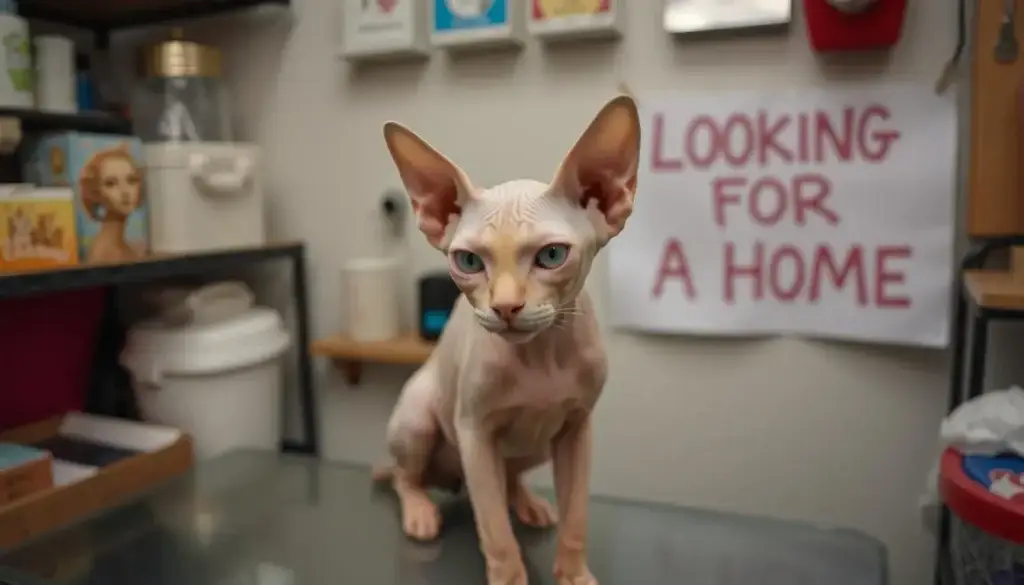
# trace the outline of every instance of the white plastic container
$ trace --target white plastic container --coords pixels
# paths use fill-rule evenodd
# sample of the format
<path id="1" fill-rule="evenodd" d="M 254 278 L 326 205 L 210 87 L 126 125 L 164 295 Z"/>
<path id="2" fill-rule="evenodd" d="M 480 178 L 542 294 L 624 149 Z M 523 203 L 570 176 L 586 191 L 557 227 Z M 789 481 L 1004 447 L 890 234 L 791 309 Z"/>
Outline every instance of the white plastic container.
<path id="1" fill-rule="evenodd" d="M 148 143 L 144 145 L 147 194 L 149 199 L 150 247 L 154 253 L 178 253 L 257 246 L 265 244 L 264 205 L 262 185 L 257 172 L 259 151 L 255 145 L 240 143 L 193 143 Z"/>
<path id="2" fill-rule="evenodd" d="M 36 107 L 41 110 L 64 113 L 77 113 L 75 79 L 75 48 L 72 40 L 58 35 L 41 35 L 34 38 L 35 54 Z"/>
<path id="3" fill-rule="evenodd" d="M 144 419 L 183 430 L 193 437 L 196 457 L 206 459 L 237 448 L 277 449 L 281 437 L 282 401 L 281 357 L 291 343 L 279 315 L 271 309 L 252 306 L 252 294 L 239 283 L 221 283 L 199 289 L 165 311 L 161 318 L 139 324 L 130 331 L 121 362 L 132 375 L 137 401 Z"/>
<path id="4" fill-rule="evenodd" d="M 13 14 L 0 14 L 0 39 L 2 39 L 2 47 L 0 51 L 0 106 L 5 107 L 32 108 L 34 101 L 34 88 L 31 46 L 27 21 Z"/>
<path id="5" fill-rule="evenodd" d="M 363 342 L 383 341 L 396 338 L 400 332 L 400 321 L 398 291 L 398 261 L 390 258 L 364 258 L 348 261 L 343 268 L 343 286 L 348 328 L 347 335 L 353 340 Z"/>

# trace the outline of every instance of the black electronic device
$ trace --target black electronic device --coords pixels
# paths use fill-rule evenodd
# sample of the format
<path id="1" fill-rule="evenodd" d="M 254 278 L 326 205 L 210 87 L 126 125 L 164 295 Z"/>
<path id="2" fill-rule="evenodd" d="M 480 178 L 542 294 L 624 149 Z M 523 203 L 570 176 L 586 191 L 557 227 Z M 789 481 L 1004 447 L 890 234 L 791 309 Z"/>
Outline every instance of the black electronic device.
<path id="1" fill-rule="evenodd" d="M 461 292 L 456 285 L 449 274 L 445 272 L 438 272 L 424 275 L 419 279 L 418 294 L 418 315 L 419 333 L 423 339 L 433 341 L 438 339 L 447 323 Z"/>

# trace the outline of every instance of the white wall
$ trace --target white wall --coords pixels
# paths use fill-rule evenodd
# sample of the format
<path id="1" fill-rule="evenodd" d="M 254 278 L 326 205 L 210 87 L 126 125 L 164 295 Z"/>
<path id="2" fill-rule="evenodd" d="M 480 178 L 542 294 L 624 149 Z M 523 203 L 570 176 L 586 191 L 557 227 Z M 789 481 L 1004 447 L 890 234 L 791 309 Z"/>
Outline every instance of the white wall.
<path id="1" fill-rule="evenodd" d="M 823 84 L 853 75 L 932 82 L 951 51 L 955 28 L 953 2 L 911 2 L 903 40 L 889 63 L 821 65 L 809 51 L 799 18 L 790 34 L 675 43 L 660 30 L 660 1 L 631 2 L 626 37 L 619 45 L 593 45 L 546 54 L 534 43 L 518 56 L 454 63 L 437 54 L 426 66 L 383 66 L 354 77 L 335 56 L 336 0 L 294 0 L 294 22 L 284 27 L 271 19 L 221 20 L 202 27 L 201 35 L 221 41 L 227 48 L 242 133 L 264 145 L 276 237 L 305 239 L 310 248 L 315 335 L 327 335 L 342 327 L 339 267 L 348 258 L 386 253 L 384 230 L 377 211 L 380 191 L 399 184 L 381 139 L 381 123 L 396 118 L 422 133 L 484 184 L 521 176 L 546 178 L 601 103 L 624 81 L 637 93 L 650 89 L 714 90 Z M 593 488 L 599 492 L 856 527 L 886 542 L 892 555 L 893 584 L 908 585 L 930 580 L 933 546 L 920 527 L 914 506 L 934 449 L 937 422 L 944 411 L 947 363 L 943 353 L 815 341 L 727 341 L 643 336 L 607 331 L 612 374 L 598 413 Z M 327 458 L 370 461 L 382 454 L 385 421 L 407 369 L 381 367 L 369 369 L 362 387 L 350 388 L 325 364 L 320 364 L 324 450 Z M 416 232 L 408 232 L 415 270 L 443 264 Z M 599 306 L 604 306 L 604 265 L 598 264 L 591 280 Z"/>

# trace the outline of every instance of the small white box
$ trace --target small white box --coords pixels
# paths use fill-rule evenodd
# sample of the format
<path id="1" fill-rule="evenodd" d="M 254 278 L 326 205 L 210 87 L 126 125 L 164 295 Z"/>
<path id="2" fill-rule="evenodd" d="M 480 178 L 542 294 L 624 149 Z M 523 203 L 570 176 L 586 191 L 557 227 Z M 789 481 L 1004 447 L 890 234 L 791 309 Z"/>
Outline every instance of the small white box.
<path id="1" fill-rule="evenodd" d="M 572 3 L 567 3 L 560 0 L 529 0 L 526 8 L 528 29 L 531 35 L 545 41 L 599 38 L 620 38 L 623 16 L 625 11 L 624 0 L 582 0 Z"/>
<path id="2" fill-rule="evenodd" d="M 432 4 L 430 23 L 430 38 L 433 45 L 442 48 L 456 50 L 479 48 L 516 47 L 522 46 L 525 41 L 525 13 L 521 8 L 520 0 L 430 0 Z"/>
<path id="3" fill-rule="evenodd" d="M 340 52 L 343 57 L 350 61 L 395 59 L 425 57 L 429 54 L 430 47 L 427 23 L 428 6 L 424 0 L 338 0 L 342 9 L 343 35 Z"/>

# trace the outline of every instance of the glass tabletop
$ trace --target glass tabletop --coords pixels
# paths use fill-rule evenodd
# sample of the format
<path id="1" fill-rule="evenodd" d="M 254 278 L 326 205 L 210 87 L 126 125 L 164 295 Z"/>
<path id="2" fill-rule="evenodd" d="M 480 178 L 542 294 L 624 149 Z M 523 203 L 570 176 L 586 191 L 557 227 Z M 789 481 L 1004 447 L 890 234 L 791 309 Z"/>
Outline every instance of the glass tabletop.
<path id="1" fill-rule="evenodd" d="M 444 533 L 435 543 L 415 543 L 402 536 L 396 500 L 388 490 L 373 487 L 366 467 L 270 453 L 239 451 L 199 465 L 195 471 L 138 501 L 0 555 L 0 585 L 41 585 L 48 582 L 70 585 L 486 585 L 483 563 L 467 500 L 462 496 L 443 499 Z M 590 514 L 590 568 L 603 585 L 884 585 L 887 573 L 885 548 L 877 541 L 854 531 L 692 509 L 594 497 Z M 516 532 L 523 549 L 531 585 L 553 585 L 554 532 L 517 527 Z"/>

